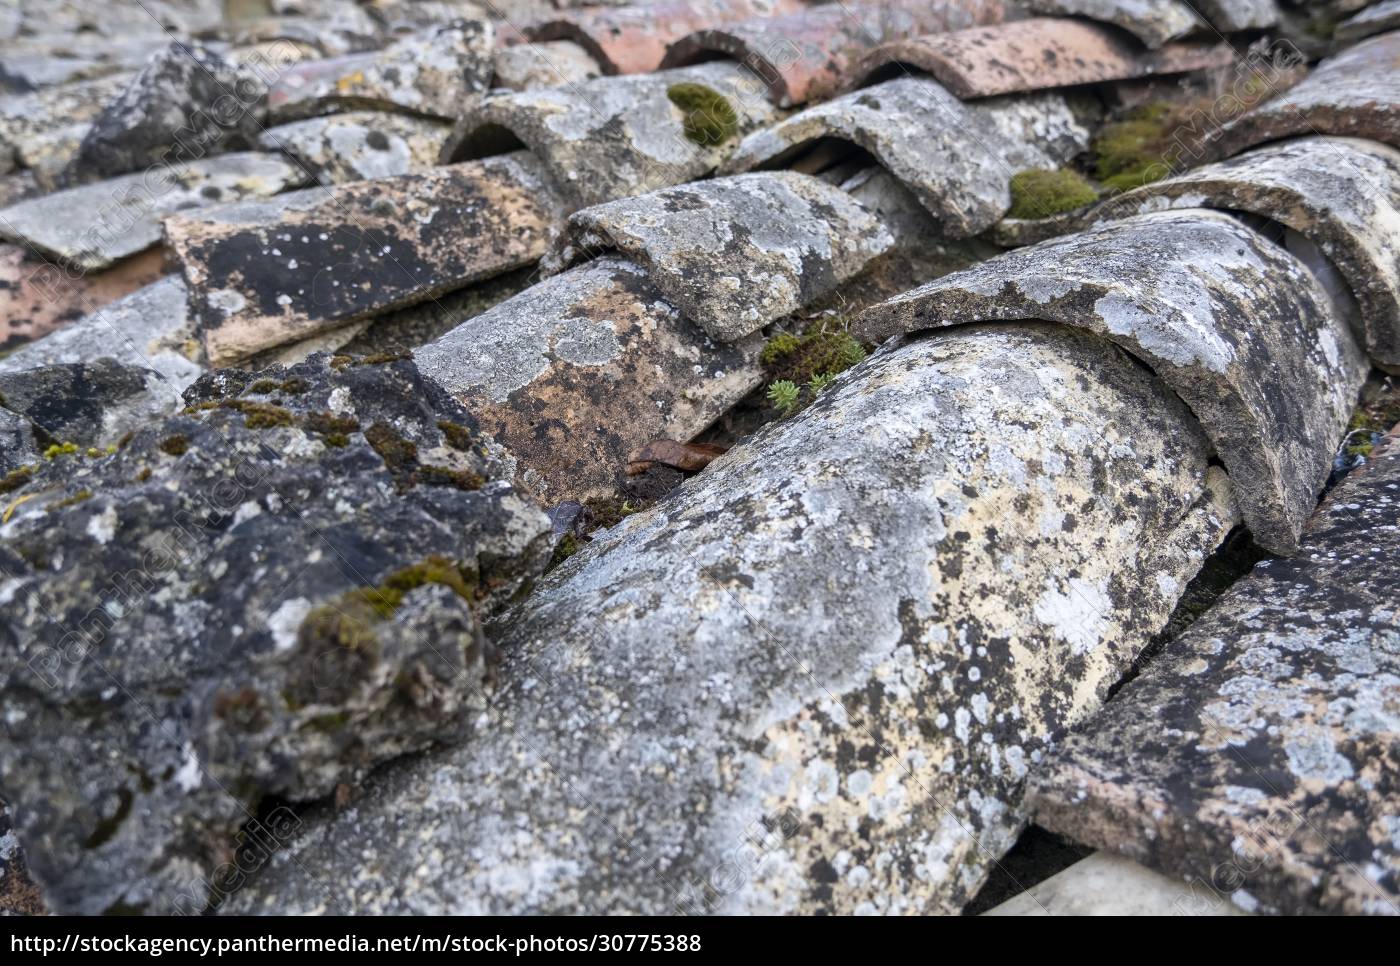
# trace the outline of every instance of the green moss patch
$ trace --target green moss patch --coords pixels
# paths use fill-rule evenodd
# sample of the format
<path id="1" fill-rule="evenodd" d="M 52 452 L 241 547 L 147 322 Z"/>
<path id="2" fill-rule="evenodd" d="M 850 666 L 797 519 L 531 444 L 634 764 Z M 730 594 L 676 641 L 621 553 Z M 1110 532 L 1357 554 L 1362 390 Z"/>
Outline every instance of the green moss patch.
<path id="1" fill-rule="evenodd" d="M 809 403 L 840 373 L 862 361 L 867 355 L 866 349 L 844 329 L 835 323 L 819 326 L 800 336 L 789 332 L 778 333 L 769 340 L 759 358 L 773 379 L 766 392 L 767 401 L 783 416 L 795 413 Z"/>
<path id="2" fill-rule="evenodd" d="M 189 439 L 183 434 L 175 434 L 160 441 L 158 448 L 169 456 L 178 457 L 183 455 L 188 451 Z"/>
<path id="3" fill-rule="evenodd" d="M 667 90 L 668 99 L 683 113 L 683 133 L 687 139 L 701 146 L 716 146 L 736 135 L 738 128 L 738 116 L 727 98 L 705 85 L 691 82 L 670 85 Z"/>
<path id="4" fill-rule="evenodd" d="M 1010 185 L 1012 204 L 1007 216 L 1018 219 L 1038 219 L 1065 212 L 1076 210 L 1097 201 L 1098 193 L 1089 182 L 1076 172 L 1066 169 L 1052 170 L 1032 169 L 1018 173 L 1011 178 Z"/>

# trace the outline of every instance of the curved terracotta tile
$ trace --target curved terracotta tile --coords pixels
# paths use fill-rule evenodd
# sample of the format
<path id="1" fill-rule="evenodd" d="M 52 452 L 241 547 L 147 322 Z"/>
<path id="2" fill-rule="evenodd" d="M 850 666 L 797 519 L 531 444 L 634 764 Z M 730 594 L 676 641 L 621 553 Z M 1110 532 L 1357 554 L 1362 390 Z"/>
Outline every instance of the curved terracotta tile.
<path id="1" fill-rule="evenodd" d="M 795 14 L 701 30 L 673 43 L 662 63 L 663 67 L 681 66 L 721 54 L 743 63 L 766 85 L 774 102 L 786 108 L 831 95 L 845 83 L 859 58 L 881 44 L 903 38 L 1000 22 L 1008 15 L 1006 5 L 999 0 L 900 0 L 896 3 L 860 5 L 832 4 Z"/>
<path id="2" fill-rule="evenodd" d="M 804 8 L 803 0 L 675 0 L 652 5 L 617 7 L 587 7 L 560 12 L 555 16 L 524 26 L 522 32 L 525 38 L 535 41 L 569 40 L 579 44 L 592 55 L 607 74 L 644 73 L 658 69 L 670 44 L 693 32 L 729 22 L 796 13 Z"/>
<path id="3" fill-rule="evenodd" d="M 853 76 L 861 81 L 877 78 L 902 65 L 929 73 L 959 98 L 971 98 L 1083 84 L 1123 80 L 1225 66 L 1235 58 L 1229 45 L 1207 41 L 1178 41 L 1150 51 L 1119 30 L 1079 20 L 1059 18 L 1034 18 L 1025 20 L 901 40 L 882 46 L 864 57 Z"/>

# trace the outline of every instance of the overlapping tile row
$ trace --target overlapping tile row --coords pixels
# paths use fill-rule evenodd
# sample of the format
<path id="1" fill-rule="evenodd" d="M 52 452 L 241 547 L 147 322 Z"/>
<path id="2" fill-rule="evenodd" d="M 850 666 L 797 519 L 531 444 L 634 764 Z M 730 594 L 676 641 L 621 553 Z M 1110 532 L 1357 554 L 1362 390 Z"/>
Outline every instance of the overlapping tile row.
<path id="1" fill-rule="evenodd" d="M 1148 46 L 1154 48 L 1189 35 L 1212 30 L 1230 32 L 1268 28 L 1278 23 L 1280 13 L 1275 0 L 1197 0 L 1193 3 L 1182 0 L 1059 0 L 1029 0 L 1026 6 L 1034 12 L 1064 16 L 1081 16 L 1120 27 L 1132 33 Z"/>
<path id="2" fill-rule="evenodd" d="M 692 33 L 671 44 L 660 66 L 673 68 L 722 54 L 742 64 L 765 85 L 775 103 L 785 108 L 824 98 L 839 89 L 860 57 L 880 44 L 912 36 L 999 22 L 1006 16 L 1007 6 L 1000 0 L 897 0 L 878 4 L 837 4 L 812 7 L 797 13 L 711 28 Z"/>
<path id="3" fill-rule="evenodd" d="M 1083 730 L 1067 739 L 1031 781 L 1030 797 L 1038 822 L 1088 843 L 1125 854 L 1179 878 L 1191 903 L 1227 899 L 1244 909 L 1286 914 L 1341 913 L 1400 914 L 1400 821 L 1394 805 L 1400 793 L 1400 572 L 1400 439 L 1394 435 L 1334 490 L 1309 522 L 1297 558 L 1263 562 L 1159 657 Z"/>
<path id="4" fill-rule="evenodd" d="M 1057 167 L 1087 146 L 1089 135 L 1058 94 L 1043 94 L 969 105 L 947 92 L 938 82 L 926 78 L 899 77 L 806 109 L 744 139 L 725 164 L 725 171 L 739 171 L 800 161 L 801 151 L 833 138 L 866 150 L 914 194 L 939 228 L 949 238 L 964 238 L 981 233 L 1004 215 L 1011 203 L 1009 183 L 1013 173 L 1029 168 Z"/>
<path id="5" fill-rule="evenodd" d="M 570 40 L 582 46 L 608 74 L 646 73 L 658 69 L 670 45 L 693 32 L 723 23 L 797 13 L 804 8 L 803 0 L 669 0 L 660 3 L 614 7 L 585 7 L 563 11 L 523 26 L 523 35 L 531 41 Z"/>
<path id="6" fill-rule="evenodd" d="M 405 763 L 381 774 L 351 810 L 306 815 L 307 836 L 284 851 L 226 908 L 246 912 L 901 913 L 958 911 L 1023 825 L 1018 786 L 1057 731 L 1086 716 L 1171 610 L 1180 587 L 1234 521 L 1228 478 L 1208 466 L 1209 444 L 1172 392 L 1113 345 L 1074 330 L 995 326 L 962 330 L 880 353 L 844 376 L 808 409 L 729 452 L 662 506 L 628 519 L 564 564 L 498 625 L 504 658 L 493 726 L 460 748 Z M 742 875 L 716 874 L 741 854 Z"/>
<path id="7" fill-rule="evenodd" d="M 1284 225 L 1300 237 L 1284 241 L 1302 256 L 1301 245 L 1315 245 L 1325 260 L 1312 268 L 1323 278 L 1334 268 L 1343 284 L 1338 294 L 1343 303 L 1355 298 L 1355 310 L 1345 313 L 1375 364 L 1392 369 L 1400 367 L 1400 224 L 1400 150 L 1376 142 L 1340 137 L 1301 137 L 1254 149 L 1229 160 L 1199 168 L 1170 179 L 1141 187 L 1084 214 L 1082 221 L 1096 222 L 1165 206 L 1248 212 Z"/>
<path id="8" fill-rule="evenodd" d="M 523 482 L 547 501 L 605 495 L 615 487 L 630 452 L 655 438 L 688 439 L 735 405 L 760 379 L 758 330 L 829 293 L 893 244 L 886 229 L 845 192 L 807 175 L 775 172 L 712 180 L 590 208 L 571 217 L 551 263 L 557 274 L 470 320 L 415 353 L 419 366 L 477 414 L 486 430 L 504 442 L 519 461 Z"/>
<path id="9" fill-rule="evenodd" d="M 1296 551 L 1298 534 L 1330 470 L 1330 458 L 1351 413 L 1367 367 L 1352 332 L 1312 274 L 1298 260 L 1225 215 L 1193 211 L 1139 216 L 999 256 L 956 275 L 935 281 L 868 311 L 858 323 L 860 333 L 875 342 L 902 332 L 981 321 L 1040 319 L 1089 329 L 1120 344 L 1147 363 L 1191 406 L 1231 474 L 1245 519 L 1259 544 L 1284 555 Z"/>

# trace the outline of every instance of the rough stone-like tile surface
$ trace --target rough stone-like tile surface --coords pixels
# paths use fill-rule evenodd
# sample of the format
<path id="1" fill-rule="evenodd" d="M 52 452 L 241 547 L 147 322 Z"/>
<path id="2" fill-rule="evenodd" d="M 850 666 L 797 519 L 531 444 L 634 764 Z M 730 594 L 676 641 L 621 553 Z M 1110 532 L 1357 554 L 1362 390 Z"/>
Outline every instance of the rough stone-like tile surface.
<path id="1" fill-rule="evenodd" d="M 602 71 L 595 59 L 582 47 L 570 41 L 552 41 L 524 44 L 498 49 L 494 56 L 494 86 L 516 91 L 532 90 L 563 85 L 580 84 L 600 76 Z"/>
<path id="2" fill-rule="evenodd" d="M 148 168 L 153 165 L 195 161 L 229 147 L 251 144 L 261 122 L 266 85 L 255 72 L 235 66 L 204 46 L 174 42 L 150 60 L 117 98 L 94 119 L 66 173 L 75 182 L 98 180 Z"/>
<path id="3" fill-rule="evenodd" d="M 94 310 L 41 339 L 24 345 L 0 360 L 0 373 L 15 372 L 35 367 L 90 362 L 107 357 L 129 366 L 152 369 L 162 374 L 178 390 L 182 390 L 203 372 L 196 360 L 198 348 L 187 311 L 187 291 L 181 278 L 169 275 Z M 153 272 L 160 272 L 158 255 L 151 266 Z"/>
<path id="4" fill-rule="evenodd" d="M 1224 900 L 1201 907 L 1186 885 L 1129 860 L 1104 852 L 1096 852 L 1059 873 L 986 912 L 986 916 L 1168 916 L 1185 915 L 1240 916 L 1244 914 L 1239 908 Z"/>
<path id="5" fill-rule="evenodd" d="M 112 456 L 69 455 L 42 462 L 0 529 L 0 585 L 7 601 L 0 659 L 6 715 L 0 769 L 31 869 L 56 912 L 201 910 L 216 867 L 232 856 L 238 829 L 266 793 L 298 800 L 326 795 L 380 761 L 466 730 L 468 713 L 479 714 L 483 648 L 476 612 L 519 591 L 545 563 L 549 519 L 509 487 L 498 450 L 483 450 L 472 417 L 406 361 L 336 367 L 321 356 L 293 369 L 213 375 L 190 389 L 191 410 L 146 427 Z"/>
<path id="6" fill-rule="evenodd" d="M 0 245 L 0 350 L 28 351 L 25 345 L 73 323 L 83 316 L 159 278 L 162 273 L 161 256 L 157 250 L 137 256 L 105 271 L 80 273 L 56 266 L 28 253 L 18 246 Z M 0 367 L 9 360 L 0 359 Z"/>
<path id="7" fill-rule="evenodd" d="M 1400 149 L 1400 53 L 1400 30 L 1368 39 L 1323 62 L 1302 82 L 1221 128 L 1208 147 L 1215 158 L 1228 157 L 1254 145 L 1293 136 L 1314 135 L 1353 136 L 1378 141 Z"/>
<path id="8" fill-rule="evenodd" d="M 105 356 L 91 363 L 53 365 L 19 371 L 0 372 L 0 405 L 32 423 L 36 440 L 100 448 L 115 444 L 127 434 L 179 409 L 179 389 L 152 370 L 124 365 Z"/>
<path id="9" fill-rule="evenodd" d="M 1080 16 L 1121 27 L 1136 35 L 1148 48 L 1155 48 L 1203 28 L 1204 24 L 1196 12 L 1196 8 L 1184 0 L 1026 0 L 1025 6 L 1033 12 L 1061 16 Z"/>
<path id="10" fill-rule="evenodd" d="M 1333 36 L 1337 43 L 1352 43 L 1379 33 L 1387 32 L 1400 28 L 1400 0 L 1384 0 L 1366 8 L 1337 26 Z"/>
<path id="11" fill-rule="evenodd" d="M 390 112 L 351 112 L 293 122 L 268 129 L 260 136 L 259 143 L 264 149 L 284 151 L 323 185 L 422 172 L 434 167 L 451 127 L 439 121 Z"/>
<path id="12" fill-rule="evenodd" d="M 911 291 L 867 311 L 856 324 L 863 337 L 876 342 L 894 333 L 977 321 L 1039 319 L 1083 327 L 1116 341 L 1149 365 L 1187 402 L 1211 438 L 1234 482 L 1243 515 L 1259 545 L 1283 554 L 1297 550 L 1297 537 L 1331 468 L 1331 457 L 1353 408 L 1367 369 L 1363 355 L 1346 324 L 1334 316 L 1327 296 L 1309 271 L 1290 255 L 1224 214 L 1194 210 L 1140 216 L 1008 253 Z"/>
<path id="13" fill-rule="evenodd" d="M 1082 733 L 1072 736 L 1031 783 L 1039 822 L 1194 881 L 1193 893 L 1229 895 L 1241 907 L 1276 913 L 1400 913 L 1400 570 L 1400 446 L 1392 436 L 1386 448 L 1341 483 L 1310 521 L 1297 559 L 1263 562 L 1133 681 Z"/>
<path id="14" fill-rule="evenodd" d="M 389 110 L 447 119 L 460 116 L 468 100 L 489 86 L 493 69 L 494 32 L 488 20 L 461 20 L 398 40 L 381 51 L 310 62 L 291 68 L 271 86 L 267 100 L 269 118 L 275 121 L 287 121 L 318 114 L 355 109 Z"/>
<path id="15" fill-rule="evenodd" d="M 1000 219 L 1011 205 L 1009 181 L 1016 172 L 1031 168 L 1053 168 L 1087 146 L 1088 132 L 1076 121 L 1061 95 L 1044 94 L 965 104 L 932 79 L 905 76 L 812 107 L 744 139 L 725 166 L 726 171 L 784 164 L 805 148 L 827 137 L 848 141 L 869 152 L 913 192 L 948 238 L 975 236 Z"/>
<path id="16" fill-rule="evenodd" d="M 537 260 L 545 251 L 549 231 L 560 219 L 553 197 L 532 156 L 519 152 L 482 161 L 448 166 L 420 174 L 299 191 L 266 201 L 240 203 L 165 221 L 166 236 L 189 284 L 192 313 L 213 366 L 351 321 L 414 302 Z"/>
<path id="17" fill-rule="evenodd" d="M 1176 42 L 1149 52 L 1117 30 L 1089 22 L 1054 18 L 1032 18 L 1022 21 L 908 39 L 885 45 L 868 55 L 852 75 L 858 78 L 900 64 L 930 73 L 953 94 L 964 99 L 1137 78 L 1227 66 L 1235 58 L 1229 45 L 1211 41 Z"/>
<path id="18" fill-rule="evenodd" d="M 444 162 L 487 157 L 523 144 L 533 152 L 560 190 L 566 192 L 576 207 L 584 207 L 698 179 L 711 172 L 735 148 L 736 139 L 777 119 L 778 113 L 757 88 L 750 72 L 729 62 L 714 62 L 672 71 L 621 77 L 604 77 L 584 84 L 488 96 L 478 107 L 467 110 L 442 153 Z M 679 84 L 699 84 L 724 97 L 735 112 L 735 135 L 716 143 L 698 143 L 685 135 L 686 112 L 667 97 L 668 89 Z"/>
<path id="19" fill-rule="evenodd" d="M 305 183 L 306 177 L 299 168 L 274 154 L 249 152 L 221 155 L 204 160 L 163 166 L 22 201 L 0 211 L 0 236 L 26 245 L 80 271 L 98 270 L 160 242 L 162 219 L 167 215 L 244 199 L 270 196 Z"/>
<path id="20" fill-rule="evenodd" d="M 642 268 L 616 257 L 603 257 L 549 278 L 467 321 L 413 354 L 424 372 L 455 395 L 480 419 L 484 430 L 505 444 L 519 463 L 521 481 L 547 502 L 609 495 L 622 478 L 629 453 L 656 438 L 691 439 L 756 386 L 762 377 L 758 357 L 763 341 L 759 335 L 731 344 L 716 344 L 662 297 Z"/>
<path id="21" fill-rule="evenodd" d="M 575 10 L 566 10 L 523 27 L 524 36 L 534 41 L 570 40 L 584 48 L 608 74 L 646 73 L 658 69 L 669 45 L 693 32 L 722 23 L 794 13 L 803 8 L 802 0 L 666 0 L 660 3 L 615 7 L 586 7 Z"/>
<path id="22" fill-rule="evenodd" d="M 572 216 L 545 265 L 552 272 L 605 251 L 617 251 L 643 264 L 650 282 L 681 313 L 719 341 L 730 342 L 750 334 L 834 290 L 893 244 L 893 239 L 876 218 L 840 188 L 796 172 L 763 172 L 683 185 L 586 209 Z"/>
<path id="23" fill-rule="evenodd" d="M 809 8 L 800 12 L 697 31 L 671 45 L 662 66 L 678 66 L 720 54 L 744 64 L 767 88 L 778 106 L 789 107 L 828 97 L 846 83 L 856 63 L 871 50 L 885 43 L 914 36 L 1001 22 L 1007 11 L 1003 0 L 888 0 L 877 4 L 839 4 Z"/>
<path id="24" fill-rule="evenodd" d="M 1179 400 L 1118 349 L 1090 336 L 1045 326 L 971 329 L 880 354 L 844 375 L 805 410 L 730 451 L 663 504 L 606 532 L 546 578 L 531 599 L 505 616 L 497 716 L 473 745 L 390 768 L 353 811 L 307 817 L 311 831 L 234 900 L 237 912 L 833 912 L 957 912 L 1023 824 L 1018 787 L 1053 737 L 1088 714 L 1173 607 L 1180 587 L 1231 524 L 1227 479 L 1207 466 L 1208 446 Z"/>
<path id="25" fill-rule="evenodd" d="M 1252 212 L 1288 226 L 1314 242 L 1342 275 L 1359 306 L 1365 346 L 1377 364 L 1400 368 L 1400 151 L 1374 142 L 1347 138 L 1311 137 L 1294 139 L 1253 150 L 1228 161 L 1195 169 L 1172 179 L 1144 186 L 1089 212 L 1085 217 L 1094 220 L 1169 207 L 1206 207 Z"/>

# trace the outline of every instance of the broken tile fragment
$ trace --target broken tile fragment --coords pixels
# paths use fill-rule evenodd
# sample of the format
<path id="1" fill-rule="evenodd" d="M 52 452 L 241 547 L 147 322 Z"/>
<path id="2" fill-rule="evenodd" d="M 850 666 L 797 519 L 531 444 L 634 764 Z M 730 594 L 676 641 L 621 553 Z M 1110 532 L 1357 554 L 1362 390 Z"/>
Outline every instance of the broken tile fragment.
<path id="1" fill-rule="evenodd" d="M 724 165 L 724 171 L 740 171 L 791 163 L 811 146 L 834 139 L 861 147 L 911 190 L 948 238 L 963 238 L 978 234 L 1004 216 L 1011 203 L 1009 184 L 1012 174 L 1030 168 L 1055 168 L 1087 146 L 1089 132 L 1077 121 L 1060 94 L 1040 94 L 965 104 L 930 78 L 904 76 L 818 104 L 747 137 Z"/>
<path id="2" fill-rule="evenodd" d="M 1266 914 L 1396 914 L 1400 907 L 1400 725 L 1395 714 L 1400 693 L 1400 526 L 1400 440 L 1391 435 L 1363 466 L 1344 479 L 1310 519 L 1296 559 L 1263 561 L 1159 656 L 1099 714 L 1063 744 L 1032 778 L 1030 796 L 1038 821 L 1086 843 L 1118 852 L 1182 880 L 1190 893 Z"/>
<path id="3" fill-rule="evenodd" d="M 1185 400 L 1210 436 L 1234 484 L 1244 518 L 1259 545 L 1283 555 L 1297 551 L 1299 533 L 1330 471 L 1332 457 L 1368 369 L 1361 348 L 1312 274 L 1293 257 L 1223 213 L 1188 211 L 1142 215 L 1007 253 L 928 284 L 866 311 L 853 325 L 861 337 L 875 343 L 898 333 L 980 321 L 1037 319 L 1083 327 L 1115 341 L 1149 365 Z"/>
<path id="4" fill-rule="evenodd" d="M 322 185 L 424 172 L 436 165 L 438 156 L 451 128 L 441 121 L 397 113 L 365 111 L 317 117 L 269 128 L 259 136 L 259 145 L 267 150 L 280 150 L 290 156 Z"/>
<path id="5" fill-rule="evenodd" d="M 559 191 L 566 193 L 574 207 L 584 207 L 698 179 L 713 171 L 744 135 L 775 120 L 778 114 L 743 67 L 727 62 L 713 62 L 682 69 L 640 75 L 600 78 L 586 83 L 533 91 L 493 94 L 466 111 L 443 150 L 444 163 L 487 157 L 524 145 L 537 158 Z M 689 108 L 685 95 L 698 94 L 714 102 L 701 108 Z"/>
<path id="6" fill-rule="evenodd" d="M 296 166 L 273 154 L 249 152 L 219 155 L 205 160 L 163 166 L 30 199 L 0 210 L 0 237 L 18 242 L 80 271 L 98 270 L 152 246 L 161 239 L 161 219 L 170 214 L 245 199 L 272 195 L 304 183 L 306 175 Z"/>
<path id="7" fill-rule="evenodd" d="M 1207 146 L 1213 158 L 1226 158 L 1255 145 L 1294 136 L 1327 135 L 1366 138 L 1400 148 L 1400 72 L 1393 67 L 1400 56 L 1400 30 L 1367 39 L 1322 62 L 1300 83 L 1221 127 Z"/>
<path id="8" fill-rule="evenodd" d="M 0 564 L 7 579 L 6 639 L 0 652 L 7 729 L 0 770 L 32 873 L 56 913 L 199 912 L 229 885 L 214 872 L 234 854 L 239 831 L 266 795 L 301 801 L 328 795 L 385 759 L 466 734 L 485 707 L 479 683 L 488 653 L 480 622 L 491 609 L 529 585 L 548 557 L 549 519 L 510 487 L 499 449 L 482 438 L 472 417 L 405 360 L 332 366 L 324 354 L 290 369 L 220 373 L 190 388 L 190 409 L 144 427 L 113 455 L 63 454 L 42 462 L 26 485 L 13 493 L 0 537 Z"/>
<path id="9" fill-rule="evenodd" d="M 1026 0 L 1024 5 L 1033 13 L 1061 16 L 1077 16 L 1123 28 L 1134 35 L 1149 48 L 1157 48 L 1168 42 L 1201 30 L 1205 25 L 1195 8 L 1184 0 L 1080 0 Z"/>
<path id="10" fill-rule="evenodd" d="M 274 124 L 331 112 L 363 109 L 395 111 L 450 120 L 460 116 L 468 99 L 489 87 L 493 66 L 493 32 L 489 21 L 463 19 L 397 40 L 382 50 L 298 64 L 288 69 L 270 88 L 267 99 L 268 116 Z"/>
<path id="11" fill-rule="evenodd" d="M 550 230 L 563 218 L 556 198 L 544 180 L 538 163 L 526 152 L 518 152 L 481 161 L 448 166 L 421 173 L 300 191 L 261 201 L 244 202 L 167 218 L 164 233 L 189 287 L 191 311 L 211 363 L 216 366 L 377 313 L 416 302 L 535 261 L 545 252 Z"/>
<path id="12" fill-rule="evenodd" d="M 232 146 L 248 146 L 253 142 L 262 119 L 266 85 L 254 72 L 231 64 L 205 46 L 175 42 L 151 58 L 120 95 L 93 120 L 65 174 L 75 183 L 98 180 L 145 169 L 153 165 L 197 161 Z"/>
<path id="13" fill-rule="evenodd" d="M 88 313 L 37 340 L 24 344 L 0 359 L 0 373 L 13 373 L 36 367 L 90 363 L 106 357 L 128 366 L 155 370 L 180 392 L 202 374 L 194 332 L 188 320 L 186 287 L 180 277 L 169 274 L 106 304 L 93 306 Z M 160 269 L 159 257 L 154 258 L 151 270 L 158 277 Z"/>
<path id="14" fill-rule="evenodd" d="M 77 319 L 154 281 L 162 275 L 161 254 L 154 250 L 124 261 L 104 271 L 81 272 L 49 263 L 17 246 L 0 244 L 0 351 L 16 354 L 34 341 L 74 323 Z"/>
<path id="15" fill-rule="evenodd" d="M 582 47 L 571 41 L 560 40 L 516 45 L 498 49 L 494 56 L 494 86 L 519 91 L 582 83 L 600 76 L 602 71 L 596 60 Z"/>
<path id="16" fill-rule="evenodd" d="M 894 243 L 879 221 L 843 190 L 797 172 L 761 172 L 683 185 L 586 209 L 572 215 L 543 266 L 553 272 L 603 252 L 616 251 L 643 264 L 650 282 L 674 306 L 718 341 L 731 342 L 750 334 L 834 290 Z"/>
<path id="17" fill-rule="evenodd" d="M 1357 336 L 1377 364 L 1392 369 L 1400 368 L 1400 151 L 1376 142 L 1350 138 L 1303 137 L 1261 147 L 1224 162 L 1206 166 L 1134 190 L 1084 214 L 1084 220 L 1096 221 L 1169 206 L 1250 212 L 1287 226 L 1317 245 L 1344 280 L 1359 308 Z"/>
<path id="18" fill-rule="evenodd" d="M 758 358 L 764 340 L 758 335 L 728 345 L 714 342 L 670 304 L 649 280 L 646 270 L 615 255 L 606 255 L 550 277 L 465 322 L 413 353 L 419 367 L 476 414 L 486 432 L 502 442 L 518 461 L 521 483 L 546 503 L 610 495 L 624 476 L 628 455 L 658 437 L 688 439 L 701 431 L 758 384 L 762 373 Z"/>
<path id="19" fill-rule="evenodd" d="M 873 357 L 840 377 L 815 404 L 731 450 L 660 505 L 599 533 L 499 622 L 503 660 L 489 733 L 383 771 L 353 810 L 306 813 L 306 830 L 229 903 L 228 912 L 608 914 L 957 913 L 1025 823 L 1019 793 L 1027 770 L 1066 728 L 1088 716 L 1172 609 L 1182 584 L 1234 522 L 1226 476 L 1208 465 L 1209 445 L 1183 404 L 1144 368 L 1098 337 L 1054 326 L 979 326 L 938 335 Z M 742 851 L 743 876 L 713 876 Z"/>
<path id="20" fill-rule="evenodd" d="M 634 74 L 651 72 L 659 68 L 669 46 L 692 32 L 723 23 L 790 14 L 803 9 L 802 0 L 664 0 L 664 2 L 635 6 L 593 7 L 565 10 L 525 25 L 522 32 L 531 41 L 571 40 L 588 52 L 607 74 Z"/>
<path id="21" fill-rule="evenodd" d="M 1334 41 L 1343 44 L 1351 44 L 1376 34 L 1388 32 L 1400 28 L 1400 0 L 1385 0 L 1367 7 L 1336 26 L 1333 36 Z"/>
<path id="22" fill-rule="evenodd" d="M 840 4 L 808 8 L 796 13 L 699 30 L 671 44 L 661 67 L 678 67 L 723 55 L 743 65 L 766 87 L 775 103 L 786 108 L 828 97 L 844 85 L 858 60 L 879 45 L 903 38 L 1000 22 L 1007 13 L 1002 0 L 896 0 L 878 4 Z"/>
<path id="23" fill-rule="evenodd" d="M 1084 21 L 1053 18 L 1034 18 L 997 25 L 906 39 L 882 46 L 865 57 L 852 76 L 884 76 L 908 67 L 930 74 L 955 96 L 965 99 L 1154 76 L 1227 66 L 1235 59 L 1231 47 L 1215 40 L 1174 42 L 1150 51 L 1114 29 Z"/>
<path id="24" fill-rule="evenodd" d="M 1104 852 L 1096 852 L 982 914 L 995 917 L 1027 916 L 1243 916 L 1245 912 L 1228 901 L 1202 903 L 1186 883 L 1153 871 L 1122 857 Z"/>

